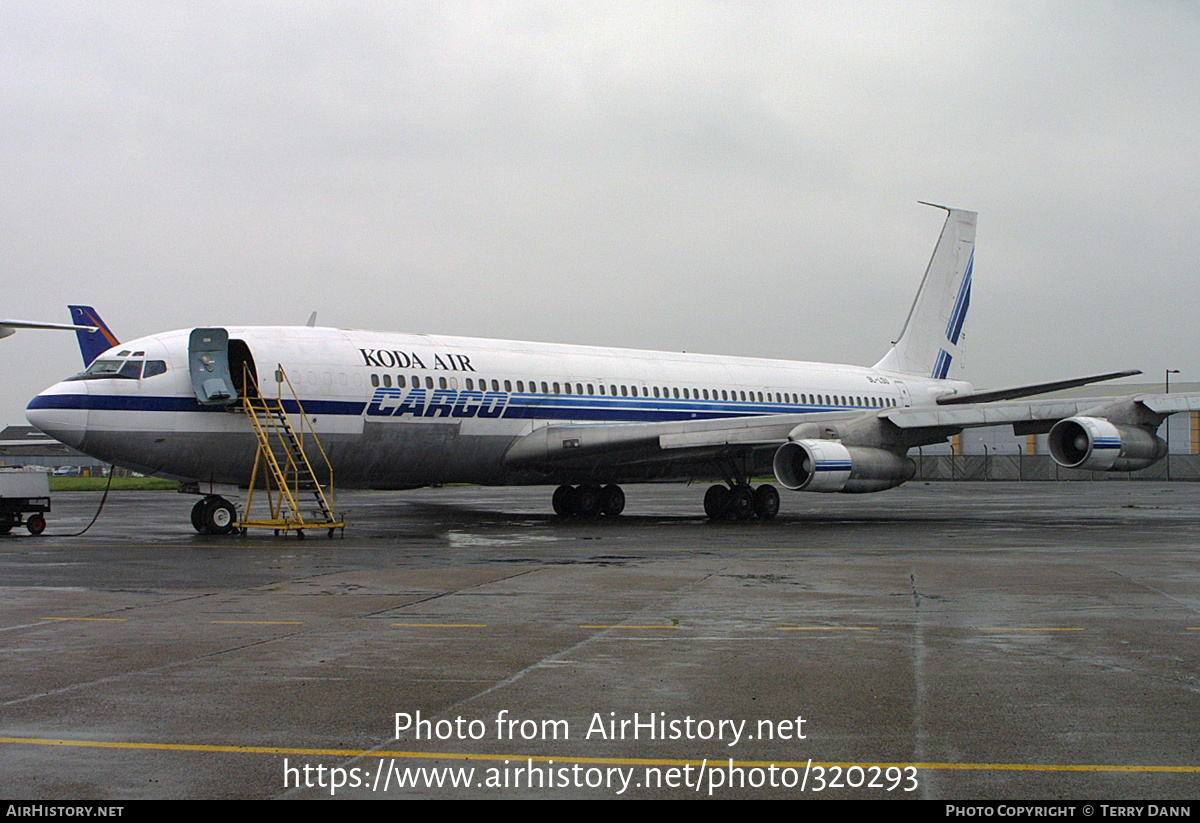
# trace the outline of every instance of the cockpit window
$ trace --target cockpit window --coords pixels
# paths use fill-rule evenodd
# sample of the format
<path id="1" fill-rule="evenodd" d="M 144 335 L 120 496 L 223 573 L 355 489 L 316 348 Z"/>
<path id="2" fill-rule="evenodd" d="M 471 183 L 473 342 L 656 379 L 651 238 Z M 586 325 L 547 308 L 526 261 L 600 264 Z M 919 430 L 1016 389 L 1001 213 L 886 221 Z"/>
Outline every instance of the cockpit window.
<path id="1" fill-rule="evenodd" d="M 112 378 L 137 379 L 144 377 L 150 377 L 165 373 L 168 365 L 162 360 L 154 360 L 144 361 L 140 359 L 97 359 L 83 372 L 74 376 L 70 380 L 108 379 Z"/>
<path id="2" fill-rule="evenodd" d="M 108 359 L 97 359 L 85 370 L 85 374 L 101 376 L 109 376 L 114 375 L 120 372 L 123 362 L 122 360 Z"/>

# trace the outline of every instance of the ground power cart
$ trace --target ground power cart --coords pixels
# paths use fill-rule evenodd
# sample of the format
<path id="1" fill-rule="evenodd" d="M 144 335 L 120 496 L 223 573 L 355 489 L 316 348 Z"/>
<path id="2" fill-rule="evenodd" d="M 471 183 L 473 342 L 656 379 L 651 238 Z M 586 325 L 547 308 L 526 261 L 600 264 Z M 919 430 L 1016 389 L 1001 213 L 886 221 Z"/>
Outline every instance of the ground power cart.
<path id="1" fill-rule="evenodd" d="M 25 526 L 31 535 L 41 535 L 46 527 L 45 513 L 51 511 L 51 502 L 49 493 L 48 474 L 41 472 L 0 472 L 0 535 L 8 534 L 16 527 Z"/>

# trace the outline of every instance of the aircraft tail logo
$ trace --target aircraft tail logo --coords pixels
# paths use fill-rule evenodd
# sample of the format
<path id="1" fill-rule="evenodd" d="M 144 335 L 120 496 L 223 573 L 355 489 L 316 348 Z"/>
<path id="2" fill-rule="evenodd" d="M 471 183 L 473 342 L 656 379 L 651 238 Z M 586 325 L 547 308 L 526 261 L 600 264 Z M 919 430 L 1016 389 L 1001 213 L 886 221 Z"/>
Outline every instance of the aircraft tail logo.
<path id="1" fill-rule="evenodd" d="M 77 325 L 95 326 L 97 330 L 93 332 L 89 332 L 81 330 L 76 331 L 77 338 L 85 368 L 89 366 L 101 354 L 109 349 L 119 345 L 119 341 L 93 307 L 87 306 L 70 305 L 69 309 L 71 314 L 72 322 Z"/>

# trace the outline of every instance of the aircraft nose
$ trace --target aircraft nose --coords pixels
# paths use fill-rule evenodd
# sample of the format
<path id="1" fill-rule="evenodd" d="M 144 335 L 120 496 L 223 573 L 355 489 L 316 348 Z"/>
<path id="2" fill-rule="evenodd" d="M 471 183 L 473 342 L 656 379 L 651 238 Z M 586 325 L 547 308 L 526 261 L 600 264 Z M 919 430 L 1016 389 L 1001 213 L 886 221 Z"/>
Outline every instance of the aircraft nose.
<path id="1" fill-rule="evenodd" d="M 26 411 L 27 420 L 42 432 L 71 447 L 82 450 L 87 432 L 86 388 L 80 388 L 78 383 L 72 384 L 59 383 L 36 396 L 29 404 Z"/>

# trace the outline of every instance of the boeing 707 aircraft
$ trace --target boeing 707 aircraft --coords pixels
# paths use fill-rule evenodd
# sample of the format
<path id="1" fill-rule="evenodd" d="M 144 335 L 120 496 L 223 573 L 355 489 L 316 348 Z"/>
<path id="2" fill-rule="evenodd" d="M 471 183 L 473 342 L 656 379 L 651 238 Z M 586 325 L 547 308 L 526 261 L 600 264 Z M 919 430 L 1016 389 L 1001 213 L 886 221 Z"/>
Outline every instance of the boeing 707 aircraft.
<path id="1" fill-rule="evenodd" d="M 193 508 L 192 522 L 201 533 L 234 531 L 237 508 L 217 491 L 248 485 L 258 445 L 239 398 L 286 371 L 343 487 L 395 489 L 450 483 L 554 485 L 553 508 L 560 516 L 617 516 L 625 506 L 623 483 L 677 480 L 716 480 L 703 497 L 709 518 L 771 519 L 780 506 L 773 484 L 752 485 L 751 479 L 772 474 L 785 489 L 814 492 L 874 492 L 898 486 L 916 474 L 909 449 L 941 442 L 968 427 L 1011 425 L 1017 434 L 1048 433 L 1052 458 L 1065 467 L 1113 472 L 1146 468 L 1167 454 L 1157 429 L 1171 413 L 1200 409 L 1200 394 L 1146 394 L 1126 397 L 1024 400 L 1038 394 L 1138 372 L 1122 372 L 981 392 L 952 377 L 970 304 L 976 224 L 975 212 L 945 208 L 946 221 L 899 339 L 872 367 L 299 326 L 202 328 L 166 332 L 121 343 L 94 357 L 83 372 L 45 390 L 28 405 L 29 422 L 51 436 L 98 459 L 141 472 L 186 481 L 208 492 Z"/>

